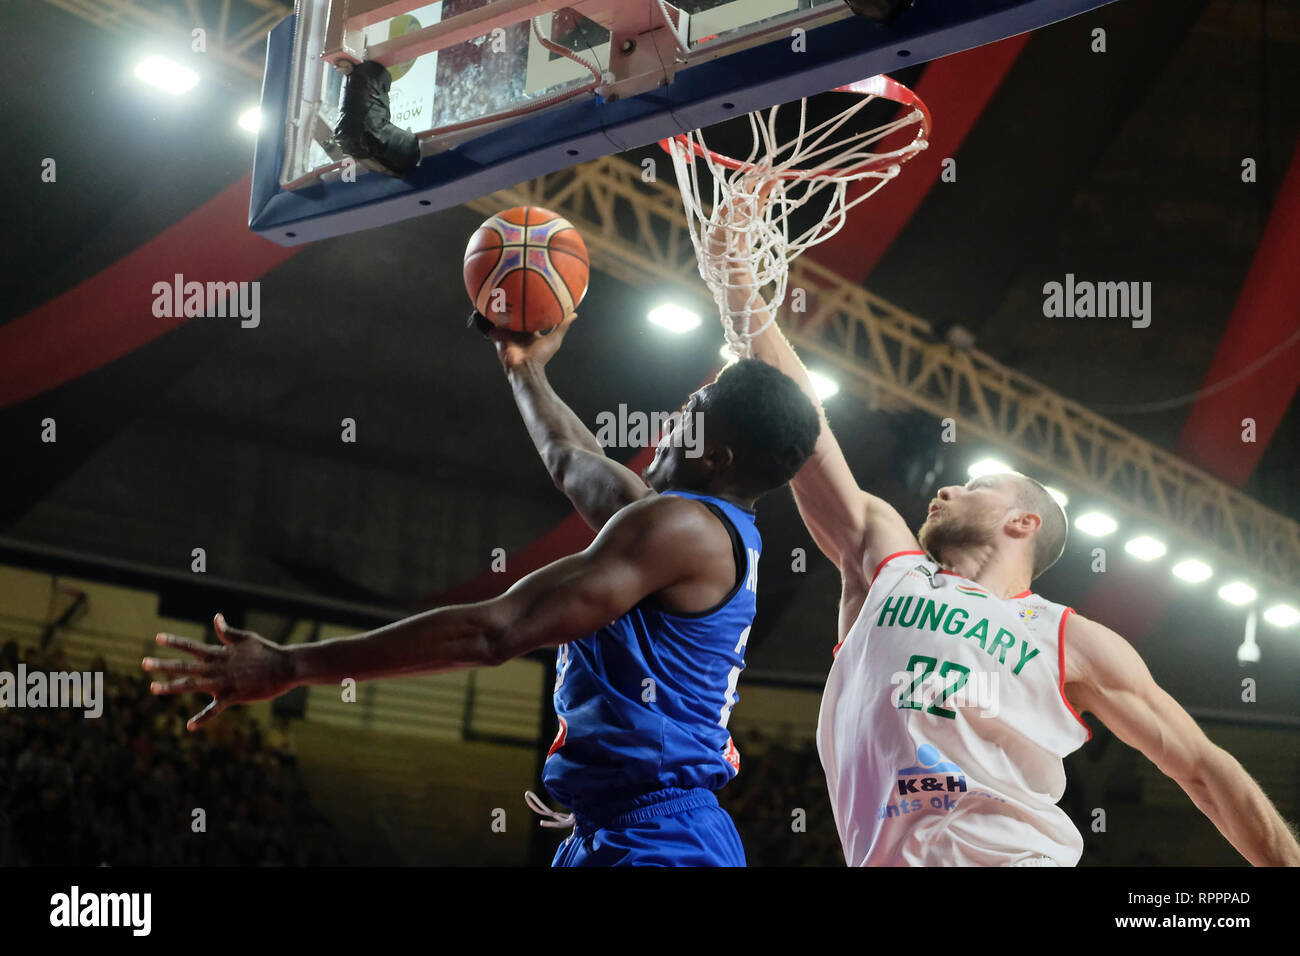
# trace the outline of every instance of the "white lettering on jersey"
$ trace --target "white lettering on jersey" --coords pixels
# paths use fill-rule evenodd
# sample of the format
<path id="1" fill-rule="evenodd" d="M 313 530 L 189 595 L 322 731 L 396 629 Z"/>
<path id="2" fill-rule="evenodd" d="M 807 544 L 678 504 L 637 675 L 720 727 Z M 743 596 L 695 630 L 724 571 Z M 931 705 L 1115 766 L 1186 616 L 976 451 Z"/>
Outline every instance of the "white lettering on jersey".
<path id="1" fill-rule="evenodd" d="M 823 696 L 818 729 L 818 747 L 847 861 L 852 865 L 1020 865 L 1024 860 L 1048 858 L 1057 865 L 1076 865 L 1083 848 L 1082 835 L 1058 803 L 1065 788 L 1063 758 L 1084 743 L 1089 731 L 1064 696 L 1061 685 L 1062 638 L 1069 609 L 1030 592 L 1002 599 L 973 581 L 942 571 L 924 555 L 903 553 L 883 563 L 858 616 L 838 650 Z"/>
<path id="2" fill-rule="evenodd" d="M 738 699 L 736 692 L 739 674 L 743 665 L 736 665 L 729 673 L 727 687 L 723 705 L 720 714 L 719 724 L 724 728 L 726 727 L 734 705 Z M 743 652 L 746 646 L 752 627 L 746 627 L 742 633 L 736 646 L 734 652 L 743 656 Z"/>
<path id="3" fill-rule="evenodd" d="M 556 677 L 553 692 L 557 692 L 562 687 L 570 661 L 570 652 L 567 644 L 561 644 L 557 652 Z"/>

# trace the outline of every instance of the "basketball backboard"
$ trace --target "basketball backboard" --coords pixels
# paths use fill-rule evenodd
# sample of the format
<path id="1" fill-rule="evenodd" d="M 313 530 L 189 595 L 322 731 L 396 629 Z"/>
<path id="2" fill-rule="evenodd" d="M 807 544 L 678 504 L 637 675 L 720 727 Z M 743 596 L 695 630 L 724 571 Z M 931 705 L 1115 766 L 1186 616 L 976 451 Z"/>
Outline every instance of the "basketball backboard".
<path id="1" fill-rule="evenodd" d="M 521 0 L 298 0 L 295 14 L 276 26 L 269 37 L 250 211 L 250 228 L 280 244 L 291 245 L 365 229 L 461 203 L 550 172 L 898 68 L 1003 39 L 1103 5 L 1107 0 L 858 0 L 874 16 L 860 16 L 843 0 Z M 333 139 L 345 69 L 366 59 L 383 63 L 394 77 L 390 95 L 393 122 L 420 135 L 422 161 L 409 176 L 399 179 L 372 172 L 343 156 Z"/>

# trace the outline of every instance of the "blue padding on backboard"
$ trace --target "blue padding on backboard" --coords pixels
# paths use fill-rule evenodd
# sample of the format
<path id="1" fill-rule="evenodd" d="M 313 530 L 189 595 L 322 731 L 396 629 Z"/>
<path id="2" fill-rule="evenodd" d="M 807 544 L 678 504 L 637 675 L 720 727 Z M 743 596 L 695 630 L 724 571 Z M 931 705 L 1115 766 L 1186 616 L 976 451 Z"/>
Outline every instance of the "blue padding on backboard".
<path id="1" fill-rule="evenodd" d="M 256 225 L 271 199 L 280 192 L 279 177 L 284 155 L 285 141 L 283 119 L 287 111 L 296 15 L 291 15 L 281 20 L 268 34 L 266 63 L 260 105 L 261 120 L 255 146 L 249 217 L 250 228 L 260 232 Z"/>
<path id="2" fill-rule="evenodd" d="M 1004 39 L 1107 4 L 1114 0 L 944 0 L 918 3 L 885 26 L 856 17 L 807 32 L 804 52 L 794 52 L 789 37 L 681 71 L 672 84 L 611 104 L 589 97 L 520 121 L 423 160 L 404 181 L 379 174 L 362 175 L 353 183 L 320 183 L 290 192 L 277 187 L 283 151 L 283 125 L 292 59 L 293 16 L 280 23 L 270 34 L 261 115 L 280 118 L 258 134 L 249 227 L 279 244 L 290 245 L 371 228 L 456 205 L 587 160 L 647 144 L 676 133 L 704 127 L 744 113 L 807 96 L 843 84 Z"/>

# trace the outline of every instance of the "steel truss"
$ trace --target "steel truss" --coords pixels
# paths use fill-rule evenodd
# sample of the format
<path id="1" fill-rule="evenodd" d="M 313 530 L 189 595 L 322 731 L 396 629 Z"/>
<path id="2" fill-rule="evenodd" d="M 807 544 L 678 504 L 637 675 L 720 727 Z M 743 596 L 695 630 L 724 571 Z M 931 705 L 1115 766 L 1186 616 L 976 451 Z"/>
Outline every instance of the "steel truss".
<path id="1" fill-rule="evenodd" d="M 265 65 L 265 42 L 268 31 L 283 18 L 293 13 L 293 5 L 279 0 L 44 0 L 50 5 L 75 15 L 105 30 L 127 35 L 146 30 L 191 46 L 193 29 L 200 28 L 206 31 L 204 39 L 207 54 L 260 83 Z"/>
<path id="2" fill-rule="evenodd" d="M 1227 571 L 1250 571 L 1262 593 L 1269 585 L 1293 596 L 1300 588 L 1300 525 L 1230 486 L 976 349 L 959 350 L 937 340 L 930 324 L 802 256 L 792 265 L 789 290 L 804 290 L 808 309 L 800 315 L 783 308 L 782 326 L 794 346 L 840 372 L 842 386 L 879 408 L 915 408 L 955 422 L 959 439 L 979 438 L 1012 454 L 1021 470 L 1053 474 L 1073 489 L 1075 503 L 1106 503 L 1137 520 L 1159 523 L 1181 539 L 1173 550 L 1195 550 Z M 615 157 L 606 157 L 486 196 L 468 205 L 486 215 L 514 205 L 540 205 L 560 212 L 584 234 L 594 267 L 635 287 L 662 283 L 715 309 L 696 271 L 695 257 L 676 185 L 649 177 L 645 168 Z"/>

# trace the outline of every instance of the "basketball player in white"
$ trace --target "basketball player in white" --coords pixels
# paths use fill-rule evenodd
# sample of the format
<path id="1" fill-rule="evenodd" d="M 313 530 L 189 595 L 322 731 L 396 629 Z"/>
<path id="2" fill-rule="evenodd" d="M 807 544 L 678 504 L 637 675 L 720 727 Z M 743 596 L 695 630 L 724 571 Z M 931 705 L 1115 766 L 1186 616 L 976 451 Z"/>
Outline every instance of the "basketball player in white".
<path id="1" fill-rule="evenodd" d="M 839 568 L 842 580 L 838 640 L 819 716 L 818 747 L 846 860 L 850 865 L 899 866 L 972 865 L 1076 865 L 1082 853 L 1082 836 L 1058 804 L 1066 784 L 1062 760 L 1091 736 L 1079 714 L 1088 711 L 1177 782 L 1236 849 L 1254 865 L 1300 865 L 1300 843 L 1261 789 L 1232 756 L 1211 742 L 1184 709 L 1157 685 L 1133 647 L 1117 633 L 1031 591 L 1030 583 L 1062 554 L 1068 525 L 1063 510 L 1038 482 L 1019 474 L 993 475 L 939 490 L 916 537 L 893 506 L 859 488 L 821 409 L 822 428 L 812 456 L 791 482 L 800 514 L 821 551 Z M 752 341 L 752 354 L 793 378 L 821 410 L 807 372 L 774 322 Z M 742 309 L 753 274 L 740 267 L 727 306 Z M 760 328 L 770 315 L 755 313 L 749 328 Z"/>

